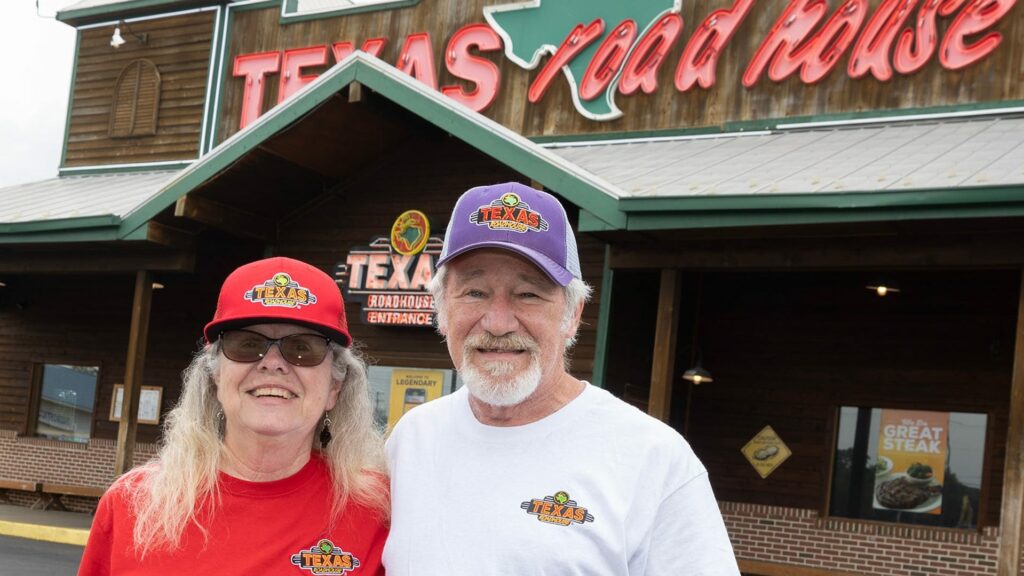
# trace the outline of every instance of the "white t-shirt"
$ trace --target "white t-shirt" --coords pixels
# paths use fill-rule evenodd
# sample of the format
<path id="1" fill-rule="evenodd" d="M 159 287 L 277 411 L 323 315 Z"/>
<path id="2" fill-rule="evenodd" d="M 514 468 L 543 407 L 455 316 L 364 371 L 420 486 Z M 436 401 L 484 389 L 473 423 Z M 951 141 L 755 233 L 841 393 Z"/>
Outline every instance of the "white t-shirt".
<path id="1" fill-rule="evenodd" d="M 683 438 L 671 428 L 598 388 L 588 385 L 578 397 L 557 412 L 535 423 L 514 427 L 483 426 L 472 414 L 466 388 L 413 409 L 398 422 L 387 443 L 392 489 L 392 528 L 382 557 L 388 576 L 592 575 L 609 576 L 738 576 L 739 571 L 706 471 Z"/>

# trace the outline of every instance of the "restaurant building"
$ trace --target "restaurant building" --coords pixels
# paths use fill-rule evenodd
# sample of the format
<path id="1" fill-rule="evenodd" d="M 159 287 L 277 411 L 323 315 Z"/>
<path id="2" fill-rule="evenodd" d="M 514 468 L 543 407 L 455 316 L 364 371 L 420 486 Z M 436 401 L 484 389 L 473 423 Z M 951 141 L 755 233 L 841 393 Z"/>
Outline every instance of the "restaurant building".
<path id="1" fill-rule="evenodd" d="M 180 373 L 196 349 L 223 277 L 241 263 L 273 254 L 301 258 L 334 275 L 345 295 L 353 336 L 371 359 L 372 399 L 382 426 L 459 383 L 438 335 L 426 291 L 454 199 L 471 186 L 513 179 L 549 190 L 563 202 L 577 231 L 584 277 L 596 290 L 572 358 L 572 372 L 668 422 L 683 433 L 707 467 L 744 574 L 809 576 L 942 574 L 1010 576 L 1021 573 L 1024 491 L 1024 17 L 1015 0 L 694 0 L 538 0 L 515 2 L 483 0 L 83 0 L 57 13 L 78 34 L 59 177 L 0 190 L 0 485 L 11 502 L 88 510 L 117 474 L 155 454 L 161 423 L 180 392 Z"/>

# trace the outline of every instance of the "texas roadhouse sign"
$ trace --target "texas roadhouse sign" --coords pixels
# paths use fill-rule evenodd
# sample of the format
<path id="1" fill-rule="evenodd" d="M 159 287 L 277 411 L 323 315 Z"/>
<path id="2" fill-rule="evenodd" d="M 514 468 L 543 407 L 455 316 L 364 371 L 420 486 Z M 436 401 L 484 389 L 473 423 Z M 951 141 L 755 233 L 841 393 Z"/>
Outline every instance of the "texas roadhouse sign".
<path id="1" fill-rule="evenodd" d="M 568 81 L 576 111 L 591 120 L 606 121 L 622 116 L 615 97 L 658 91 L 658 73 L 664 65 L 674 66 L 674 88 L 681 93 L 714 87 L 719 57 L 744 20 L 755 9 L 774 9 L 779 3 L 736 0 L 729 6 L 713 11 L 693 28 L 678 62 L 667 62 L 668 53 L 680 42 L 685 25 L 680 12 L 682 0 L 531 0 L 483 8 L 484 23 L 471 23 L 459 29 L 444 43 L 443 61 L 448 73 L 470 85 L 438 86 L 434 39 L 426 31 L 404 37 L 395 67 L 475 111 L 483 111 L 494 102 L 501 89 L 499 67 L 478 54 L 503 50 L 506 59 L 529 71 L 542 65 L 525 94 L 532 105 L 540 102 L 561 71 Z M 846 0 L 830 11 L 826 0 L 790 0 L 748 60 L 740 81 L 745 89 L 754 90 L 766 75 L 774 83 L 796 76 L 805 84 L 814 84 L 837 72 L 855 79 L 870 77 L 882 82 L 919 71 L 936 55 L 942 68 L 956 71 L 982 60 L 998 48 L 1004 36 L 993 29 L 1015 5 L 1017 0 L 884 0 L 871 12 L 868 0 Z M 363 51 L 379 56 L 390 38 L 376 37 L 363 39 L 343 39 L 331 44 L 236 55 L 232 74 L 244 83 L 241 129 L 257 118 L 262 110 L 266 80 L 279 76 L 278 102 L 284 100 L 317 77 L 304 69 L 327 65 L 329 53 L 337 63 L 353 52 L 358 40 Z M 844 55 L 848 56 L 845 70 L 835 70 Z"/>

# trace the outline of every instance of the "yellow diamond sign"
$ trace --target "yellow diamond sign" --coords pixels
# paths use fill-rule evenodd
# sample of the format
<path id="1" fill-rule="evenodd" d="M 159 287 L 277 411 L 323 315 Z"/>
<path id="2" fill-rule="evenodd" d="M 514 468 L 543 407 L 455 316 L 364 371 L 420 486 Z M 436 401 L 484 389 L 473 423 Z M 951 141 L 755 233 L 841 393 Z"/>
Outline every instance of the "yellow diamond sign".
<path id="1" fill-rule="evenodd" d="M 741 451 L 750 463 L 762 478 L 766 478 L 793 453 L 790 450 L 769 425 L 764 428 L 743 447 Z"/>

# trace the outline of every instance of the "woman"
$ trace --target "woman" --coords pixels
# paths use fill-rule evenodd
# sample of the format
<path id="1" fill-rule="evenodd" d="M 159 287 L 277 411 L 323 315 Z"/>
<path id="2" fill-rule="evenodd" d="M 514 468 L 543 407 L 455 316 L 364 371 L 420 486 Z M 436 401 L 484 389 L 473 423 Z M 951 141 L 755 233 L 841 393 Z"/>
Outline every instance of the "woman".
<path id="1" fill-rule="evenodd" d="M 100 501 L 78 575 L 129 574 L 344 574 L 382 574 L 380 555 L 387 532 L 388 498 L 380 435 L 372 421 L 364 362 L 352 350 L 340 292 L 331 277 L 304 262 L 280 257 L 250 263 L 235 270 L 223 283 L 214 317 L 204 330 L 206 344 L 184 373 L 180 402 L 167 416 L 162 447 L 156 460 L 121 477 Z"/>

